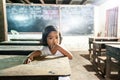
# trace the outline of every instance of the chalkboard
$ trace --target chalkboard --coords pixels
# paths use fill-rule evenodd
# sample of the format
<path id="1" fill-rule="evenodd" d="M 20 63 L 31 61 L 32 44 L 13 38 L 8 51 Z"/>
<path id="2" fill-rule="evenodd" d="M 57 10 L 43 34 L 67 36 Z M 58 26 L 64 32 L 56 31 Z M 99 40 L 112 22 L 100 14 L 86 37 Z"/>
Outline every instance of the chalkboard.
<path id="1" fill-rule="evenodd" d="M 62 30 L 61 30 L 64 35 L 86 35 L 93 34 L 94 30 L 93 32 L 94 28 L 93 30 L 94 26 L 94 7 L 92 6 L 85 6 L 87 5 L 82 6 L 78 5 L 80 6 L 75 5 L 77 6 L 61 6 L 60 13 L 61 11 L 61 25 L 62 29 L 61 27 Z"/>
<path id="2" fill-rule="evenodd" d="M 16 5 L 7 4 L 6 8 L 7 10 L 7 16 L 8 28 L 8 32 L 11 32 L 9 31 L 14 30 L 20 32 L 42 32 L 42 31 L 46 25 L 52 25 L 59 26 L 60 30 L 63 35 L 86 35 L 93 34 L 94 30 L 94 7 L 92 6 L 82 5 L 84 6 L 78 5 L 74 6 L 66 5 L 53 5 L 55 6 L 49 5 Z"/>
<path id="3" fill-rule="evenodd" d="M 7 12 L 7 17 L 8 27 L 8 31 L 9 33 L 12 29 L 13 30 L 20 32 L 42 32 L 45 26 L 49 25 L 53 25 L 58 26 L 59 24 L 59 7 L 57 6 L 45 6 L 29 5 L 15 5 L 7 4 L 6 8 Z"/>

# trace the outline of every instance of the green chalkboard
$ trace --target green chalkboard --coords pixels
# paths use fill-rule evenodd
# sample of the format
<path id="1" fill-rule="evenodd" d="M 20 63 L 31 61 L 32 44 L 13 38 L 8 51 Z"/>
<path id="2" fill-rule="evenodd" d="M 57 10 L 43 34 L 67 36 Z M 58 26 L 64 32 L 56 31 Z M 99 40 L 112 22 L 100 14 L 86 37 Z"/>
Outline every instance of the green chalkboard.
<path id="1" fill-rule="evenodd" d="M 19 5 L 7 4 L 6 8 L 7 12 L 7 16 L 8 28 L 8 32 L 12 31 L 10 30 L 15 30 L 19 32 L 41 32 L 43 30 L 45 26 L 49 25 L 53 25 L 58 26 L 59 24 L 59 7 L 57 6 L 45 6 L 29 5 Z"/>

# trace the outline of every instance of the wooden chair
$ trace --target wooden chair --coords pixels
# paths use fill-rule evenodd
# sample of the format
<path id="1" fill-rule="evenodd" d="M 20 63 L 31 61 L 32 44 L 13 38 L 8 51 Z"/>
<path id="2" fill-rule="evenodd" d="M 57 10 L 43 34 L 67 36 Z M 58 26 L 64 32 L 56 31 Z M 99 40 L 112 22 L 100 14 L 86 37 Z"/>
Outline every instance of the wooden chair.
<path id="1" fill-rule="evenodd" d="M 102 73 L 103 78 L 105 76 L 106 72 L 106 56 L 98 56 L 98 73 L 99 71 L 101 75 Z"/>
<path id="2" fill-rule="evenodd" d="M 98 56 L 98 72 L 103 76 L 101 77 L 105 77 L 106 73 L 106 56 L 105 55 L 103 56 Z M 120 64 L 119 66 L 118 61 L 113 58 L 111 58 L 111 65 L 112 63 L 111 68 L 111 72 L 113 72 L 119 71 L 120 67 Z M 119 73 L 120 72 L 118 72 L 118 73 Z"/>

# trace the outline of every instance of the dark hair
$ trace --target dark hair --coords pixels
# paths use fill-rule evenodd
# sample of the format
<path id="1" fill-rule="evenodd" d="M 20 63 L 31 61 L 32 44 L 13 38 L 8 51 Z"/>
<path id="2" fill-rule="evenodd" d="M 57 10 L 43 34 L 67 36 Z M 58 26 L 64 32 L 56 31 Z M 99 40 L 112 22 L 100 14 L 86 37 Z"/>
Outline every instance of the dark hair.
<path id="1" fill-rule="evenodd" d="M 62 38 L 61 34 L 57 29 L 57 28 L 51 25 L 48 26 L 44 28 L 46 29 L 43 30 L 42 37 L 42 41 L 41 39 L 43 46 L 48 46 L 47 41 L 47 37 L 51 31 L 55 31 L 59 32 L 59 36 L 60 42 L 59 40 L 60 43 L 58 44 L 61 44 Z"/>

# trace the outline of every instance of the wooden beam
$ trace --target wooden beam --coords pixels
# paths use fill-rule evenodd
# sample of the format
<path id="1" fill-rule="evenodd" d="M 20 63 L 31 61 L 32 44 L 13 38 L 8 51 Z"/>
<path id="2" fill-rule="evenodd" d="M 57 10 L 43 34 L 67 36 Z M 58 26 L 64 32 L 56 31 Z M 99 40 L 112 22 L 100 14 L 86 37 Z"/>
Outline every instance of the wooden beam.
<path id="1" fill-rule="evenodd" d="M 12 3 L 12 1 L 10 0 L 6 0 L 7 3 Z"/>
<path id="2" fill-rule="evenodd" d="M 8 39 L 8 35 L 7 28 L 8 30 L 7 24 L 6 11 L 6 0 L 0 0 L 0 42 L 5 41 L 9 40 Z"/>
<path id="3" fill-rule="evenodd" d="M 23 3 L 25 4 L 27 3 L 23 0 L 19 0 Z"/>
<path id="4" fill-rule="evenodd" d="M 63 0 L 62 3 L 63 4 L 71 4 L 69 3 L 73 0 Z"/>
<path id="5" fill-rule="evenodd" d="M 81 4 L 84 4 L 87 0 L 83 0 L 79 3 Z"/>
<path id="6" fill-rule="evenodd" d="M 58 4 L 58 1 L 60 0 L 56 0 L 56 4 Z"/>
<path id="7" fill-rule="evenodd" d="M 32 3 L 28 0 L 23 0 L 27 3 L 30 4 Z"/>
<path id="8" fill-rule="evenodd" d="M 43 4 L 45 4 L 44 0 L 41 0 L 39 1 Z"/>
<path id="9" fill-rule="evenodd" d="M 68 3 L 71 4 L 73 4 L 77 2 L 80 2 L 82 0 L 74 1 L 76 0 L 72 0 Z"/>
<path id="10" fill-rule="evenodd" d="M 71 0 L 69 4 L 72 4 L 73 0 Z"/>

